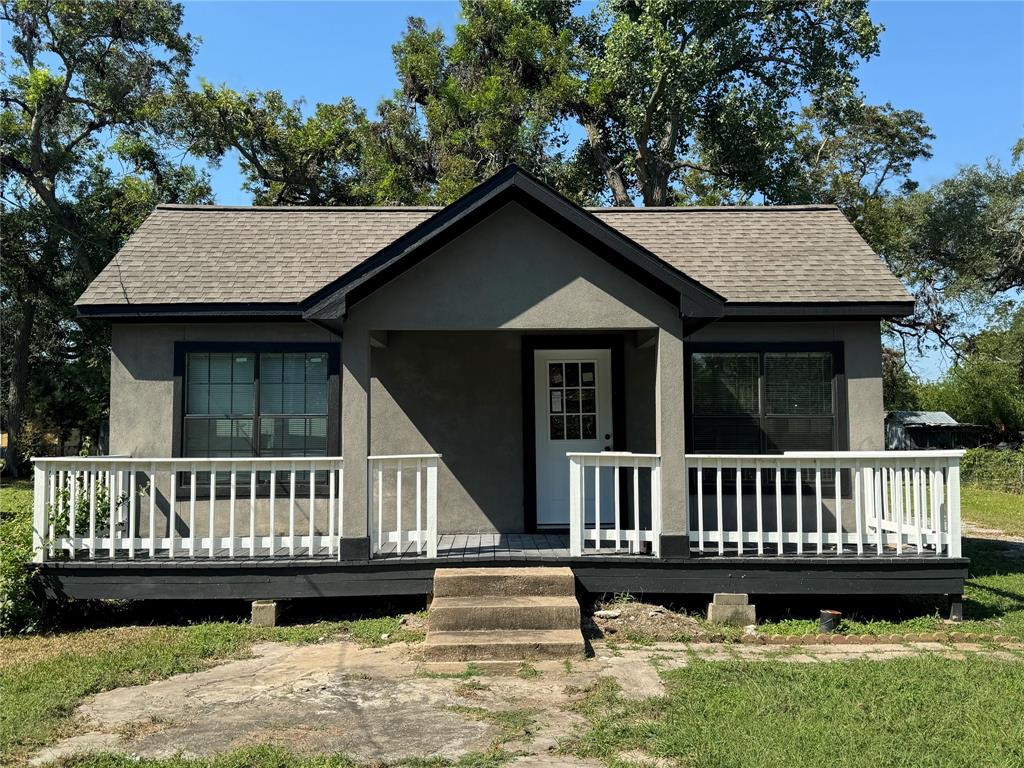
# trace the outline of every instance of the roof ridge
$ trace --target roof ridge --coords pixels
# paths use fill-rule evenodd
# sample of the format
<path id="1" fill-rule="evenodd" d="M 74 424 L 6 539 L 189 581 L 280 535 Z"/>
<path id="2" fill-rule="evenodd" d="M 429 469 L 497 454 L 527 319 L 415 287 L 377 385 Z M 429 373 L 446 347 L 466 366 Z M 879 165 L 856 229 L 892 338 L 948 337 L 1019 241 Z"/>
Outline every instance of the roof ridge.
<path id="1" fill-rule="evenodd" d="M 203 204 L 184 204 L 160 203 L 154 207 L 159 210 L 167 210 L 209 212 L 247 212 L 252 213 L 295 212 L 318 213 L 341 212 L 435 212 L 444 210 L 445 206 L 410 206 L 406 205 L 382 206 L 254 206 Z M 793 204 L 791 205 L 733 205 L 711 206 L 649 206 L 627 207 L 605 206 L 588 206 L 583 209 L 592 213 L 630 213 L 703 212 L 751 212 L 766 213 L 800 211 L 838 211 L 838 207 L 833 204 Z"/>
<path id="2" fill-rule="evenodd" d="M 207 212 L 236 211 L 241 212 L 353 212 L 390 212 L 394 211 L 435 212 L 442 210 L 444 206 L 269 206 L 250 206 L 206 204 L 183 204 L 159 203 L 154 207 L 159 210 L 181 210 Z"/>
<path id="3" fill-rule="evenodd" d="M 802 210 L 807 211 L 832 211 L 839 210 L 835 204 L 796 204 L 774 205 L 731 205 L 709 206 L 644 206 L 628 207 L 606 206 L 589 206 L 584 209 L 591 212 L 655 213 L 670 212 L 781 212 Z"/>

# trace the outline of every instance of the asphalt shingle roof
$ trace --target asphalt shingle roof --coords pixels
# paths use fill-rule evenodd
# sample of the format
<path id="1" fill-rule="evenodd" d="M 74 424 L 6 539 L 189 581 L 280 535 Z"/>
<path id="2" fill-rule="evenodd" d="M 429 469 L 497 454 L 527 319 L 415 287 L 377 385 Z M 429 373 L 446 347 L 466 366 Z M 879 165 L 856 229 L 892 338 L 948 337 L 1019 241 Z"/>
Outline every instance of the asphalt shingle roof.
<path id="1" fill-rule="evenodd" d="M 79 299 L 79 306 L 143 304 L 216 303 L 298 303 L 436 213 L 438 208 L 249 208 L 165 205 L 157 207 Z M 840 212 L 833 206 L 749 207 L 589 209 L 591 213 L 681 271 L 725 297 L 728 303 L 769 302 L 887 303 L 909 301 L 911 297 Z"/>

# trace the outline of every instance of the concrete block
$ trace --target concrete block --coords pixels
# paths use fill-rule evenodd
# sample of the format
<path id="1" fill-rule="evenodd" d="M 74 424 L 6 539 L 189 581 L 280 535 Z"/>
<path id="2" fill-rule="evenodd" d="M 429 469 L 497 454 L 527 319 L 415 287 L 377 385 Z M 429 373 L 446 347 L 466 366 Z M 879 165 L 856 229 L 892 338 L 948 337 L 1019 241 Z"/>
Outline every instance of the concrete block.
<path id="1" fill-rule="evenodd" d="M 251 622 L 253 626 L 266 627 L 272 627 L 276 626 L 279 613 L 279 607 L 277 601 L 271 600 L 254 600 L 252 604 Z"/>
<path id="2" fill-rule="evenodd" d="M 756 623 L 755 606 L 744 604 L 729 604 L 709 603 L 707 617 L 711 623 L 745 627 Z"/>
<path id="3" fill-rule="evenodd" d="M 749 597 L 747 594 L 735 593 L 715 593 L 713 597 L 713 603 L 717 605 L 747 605 L 749 602 Z"/>

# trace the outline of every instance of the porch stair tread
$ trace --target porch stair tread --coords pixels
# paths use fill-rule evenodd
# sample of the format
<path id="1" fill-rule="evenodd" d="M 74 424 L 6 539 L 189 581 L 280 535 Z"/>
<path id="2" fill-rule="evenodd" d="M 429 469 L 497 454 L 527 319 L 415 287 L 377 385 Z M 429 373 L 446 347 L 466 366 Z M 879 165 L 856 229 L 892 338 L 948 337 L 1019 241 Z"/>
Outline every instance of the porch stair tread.
<path id="1" fill-rule="evenodd" d="M 438 597 L 433 600 L 429 614 L 429 628 L 433 630 L 449 631 L 465 629 L 478 630 L 579 629 L 581 619 L 579 603 L 574 596 L 517 596 L 482 596 Z"/>
<path id="2" fill-rule="evenodd" d="M 575 595 L 575 577 L 570 568 L 549 568 L 539 567 L 505 568 L 472 567 L 468 568 L 437 568 L 434 577 L 434 598 L 428 614 L 428 632 L 423 648 L 423 658 L 429 662 L 507 661 L 558 659 L 581 656 L 585 650 L 580 624 L 580 607 Z"/>
<path id="3" fill-rule="evenodd" d="M 525 660 L 560 659 L 583 656 L 584 644 L 580 628 L 572 629 L 537 630 L 466 630 L 450 632 L 429 631 L 423 646 L 423 655 L 426 661 Z"/>

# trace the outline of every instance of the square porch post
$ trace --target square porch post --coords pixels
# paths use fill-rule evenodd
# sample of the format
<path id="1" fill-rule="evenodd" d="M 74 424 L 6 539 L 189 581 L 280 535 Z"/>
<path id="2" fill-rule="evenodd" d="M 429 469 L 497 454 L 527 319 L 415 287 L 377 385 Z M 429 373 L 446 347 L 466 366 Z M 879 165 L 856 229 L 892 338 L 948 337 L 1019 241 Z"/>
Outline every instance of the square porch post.
<path id="1" fill-rule="evenodd" d="M 676 328 L 658 330 L 658 344 L 655 406 L 657 451 L 661 458 L 660 482 L 662 518 L 660 556 L 669 558 L 689 556 L 688 521 L 685 474 L 684 384 L 684 366 L 682 319 Z"/>
<path id="2" fill-rule="evenodd" d="M 369 399 L 370 395 L 370 344 L 368 330 L 346 322 L 343 332 L 342 348 L 341 425 L 341 442 L 344 465 L 342 538 L 339 543 L 339 552 L 341 560 L 368 559 L 370 555 L 368 520 Z"/>

